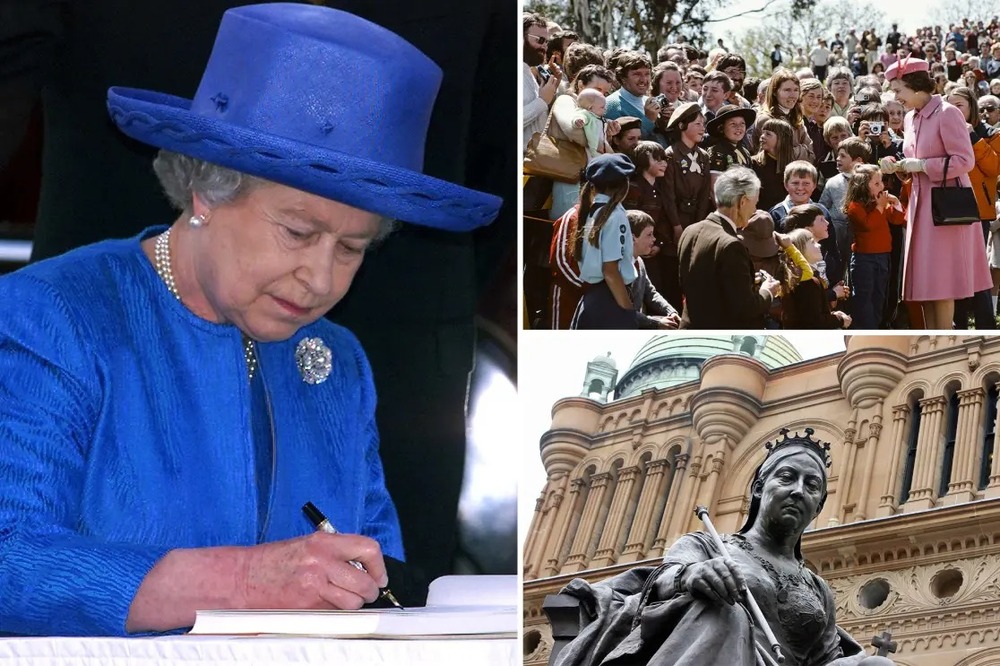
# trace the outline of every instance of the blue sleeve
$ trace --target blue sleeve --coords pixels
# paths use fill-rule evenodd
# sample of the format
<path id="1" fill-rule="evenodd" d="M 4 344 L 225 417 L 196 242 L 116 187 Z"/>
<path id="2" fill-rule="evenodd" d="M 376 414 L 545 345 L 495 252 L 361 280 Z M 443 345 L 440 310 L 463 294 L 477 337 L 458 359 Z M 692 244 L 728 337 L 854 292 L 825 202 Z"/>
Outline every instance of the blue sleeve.
<path id="1" fill-rule="evenodd" d="M 379 542 L 383 554 L 405 562 L 405 556 L 398 516 L 393 502 L 385 484 L 383 468 L 379 453 L 379 435 L 375 418 L 376 396 L 372 373 L 368 360 L 358 341 L 352 334 L 348 333 L 354 348 L 354 352 L 363 388 L 361 403 L 362 417 L 365 423 L 363 435 L 365 443 L 365 466 L 368 476 L 364 502 L 364 510 L 362 534 Z"/>
<path id="2" fill-rule="evenodd" d="M 88 348 L 76 316 L 51 286 L 20 273 L 0 279 L 0 382 L 0 586 L 0 632 L 31 635 L 124 635 L 128 610 L 143 578 L 169 548 L 104 542 L 81 533 L 82 499 L 89 474 L 88 457 L 92 427 L 100 413 L 100 379 L 94 363 L 95 350 Z"/>
<path id="3" fill-rule="evenodd" d="M 601 231 L 600 238 L 601 264 L 621 260 L 624 256 L 624 249 L 627 241 L 631 241 L 631 233 L 628 221 L 625 215 L 615 211 L 609 217 Z"/>

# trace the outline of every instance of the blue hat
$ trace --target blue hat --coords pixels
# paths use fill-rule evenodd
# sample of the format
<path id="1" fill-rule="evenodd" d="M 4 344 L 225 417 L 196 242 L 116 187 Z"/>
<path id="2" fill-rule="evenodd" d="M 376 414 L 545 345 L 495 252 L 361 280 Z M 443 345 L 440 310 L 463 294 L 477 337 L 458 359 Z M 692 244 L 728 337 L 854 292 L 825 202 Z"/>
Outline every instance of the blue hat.
<path id="1" fill-rule="evenodd" d="M 384 216 L 449 231 L 465 231 L 490 223 L 497 215 L 502 199 L 422 174 L 428 124 L 443 74 L 438 66 L 416 48 L 392 32 L 346 12 L 307 4 L 278 3 L 236 7 L 224 13 L 210 59 L 193 100 L 140 89 L 113 87 L 108 90 L 108 108 L 113 121 L 127 135 L 142 142 L 230 168 Z"/>
<path id="2" fill-rule="evenodd" d="M 631 174 L 635 172 L 635 165 L 626 155 L 619 153 L 599 154 L 589 161 L 584 170 L 584 179 L 596 186 L 613 186 L 626 182 Z"/>

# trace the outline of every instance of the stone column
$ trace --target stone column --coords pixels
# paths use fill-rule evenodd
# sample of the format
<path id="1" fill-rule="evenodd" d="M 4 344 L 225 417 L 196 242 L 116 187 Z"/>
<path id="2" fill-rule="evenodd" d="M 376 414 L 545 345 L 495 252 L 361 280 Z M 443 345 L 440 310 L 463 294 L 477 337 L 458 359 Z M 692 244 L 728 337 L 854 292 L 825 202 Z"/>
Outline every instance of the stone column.
<path id="1" fill-rule="evenodd" d="M 943 504 L 954 504 L 975 500 L 977 470 L 976 466 L 977 452 L 981 446 L 982 436 L 981 422 L 985 393 L 982 388 L 976 388 L 958 392 L 959 402 L 958 423 L 951 476 L 947 495 Z"/>
<path id="2" fill-rule="evenodd" d="M 883 403 L 879 399 L 871 422 L 869 436 L 866 442 L 864 464 L 861 471 L 862 477 L 862 484 L 854 516 L 855 521 L 865 520 L 868 516 L 869 495 L 874 468 L 875 450 L 882 431 L 882 409 Z"/>
<path id="3" fill-rule="evenodd" d="M 590 489 L 587 500 L 573 543 L 570 555 L 562 568 L 563 573 L 577 572 L 587 568 L 589 545 L 593 539 L 598 513 L 603 502 L 608 483 L 613 477 L 608 471 L 590 476 Z"/>
<path id="4" fill-rule="evenodd" d="M 534 565 L 534 551 L 539 540 L 539 534 L 541 530 L 541 525 L 544 519 L 543 507 L 549 486 L 548 480 L 545 487 L 537 499 L 533 516 L 524 548 L 523 553 L 523 574 L 526 579 L 530 577 L 535 568 Z"/>
<path id="5" fill-rule="evenodd" d="M 632 494 L 635 481 L 641 470 L 638 466 L 620 469 L 614 496 L 607 514 L 606 523 L 592 561 L 591 568 L 609 566 L 616 562 L 616 548 L 627 504 Z"/>
<path id="6" fill-rule="evenodd" d="M 705 505 L 709 510 L 711 515 L 715 515 L 712 510 L 714 506 L 716 490 L 721 473 L 724 466 L 726 449 L 725 444 L 725 439 L 714 446 L 710 463 L 706 477 L 699 490 L 698 494 L 693 500 L 691 504 L 691 508 L 697 505 Z"/>
<path id="7" fill-rule="evenodd" d="M 947 400 L 943 395 L 921 400 L 922 417 L 916 456 L 916 469 L 909 499 L 904 507 L 909 510 L 929 509 L 935 505 L 935 479 L 941 459 L 941 433 Z"/>
<path id="8" fill-rule="evenodd" d="M 543 576 L 553 576 L 559 574 L 564 548 L 571 539 L 571 526 L 574 522 L 579 525 L 579 517 L 574 515 L 577 509 L 580 495 L 587 484 L 586 479 L 578 478 L 570 481 L 570 497 L 563 510 L 559 512 L 555 534 L 555 538 L 549 551 L 550 557 L 545 562 L 545 566 L 542 573 Z"/>
<path id="9" fill-rule="evenodd" d="M 548 478 L 545 485 L 536 501 L 534 510 L 526 542 L 524 546 L 524 557 L 527 559 L 531 553 L 537 540 L 537 534 L 541 527 L 543 516 L 544 501 L 548 492 L 551 481 Z"/>
<path id="10" fill-rule="evenodd" d="M 994 443 L 991 468 L 987 487 L 985 490 L 985 498 L 991 498 L 1000 497 L 1000 431 L 996 430 L 1000 427 L 1000 408 L 998 408 L 996 421 L 994 425 Z M 1000 386 L 1000 381 L 997 385 Z"/>
<path id="11" fill-rule="evenodd" d="M 850 419 L 845 430 L 840 467 L 838 474 L 837 489 L 834 497 L 835 505 L 827 524 L 828 527 L 839 526 L 842 522 L 850 486 L 850 470 L 853 465 L 854 446 L 854 439 L 856 434 L 857 408 L 854 408 Z"/>
<path id="12" fill-rule="evenodd" d="M 525 553 L 525 576 L 539 577 L 545 563 L 549 559 L 553 532 L 568 482 L 568 474 L 562 473 L 557 476 L 550 478 L 548 486 L 552 488 L 545 498 L 545 502 L 542 509 L 542 518 L 539 526 L 532 528 L 534 540 L 530 551 L 526 546 Z"/>
<path id="13" fill-rule="evenodd" d="M 632 523 L 628 537 L 619 562 L 632 562 L 637 561 L 643 557 L 647 546 L 645 537 L 652 517 L 656 506 L 664 506 L 660 502 L 665 504 L 667 497 L 661 497 L 661 489 L 664 473 L 668 466 L 668 460 L 662 459 L 648 462 L 646 466 L 646 476 L 642 489 L 634 519 Z"/>
<path id="14" fill-rule="evenodd" d="M 673 535 L 688 532 L 687 527 L 693 514 L 692 498 L 696 496 L 697 489 L 700 485 L 701 456 L 697 456 L 690 462 L 690 472 L 685 474 L 680 462 L 681 456 L 678 456 L 678 467 L 674 483 L 677 487 L 678 475 L 681 482 L 677 493 L 672 492 L 668 500 L 658 532 L 649 553 L 648 557 L 659 557 L 666 551 Z M 684 463 L 687 464 L 687 456 L 684 454 Z"/>
<path id="15" fill-rule="evenodd" d="M 889 461 L 889 472 L 886 477 L 883 493 L 877 515 L 881 517 L 893 515 L 896 509 L 899 486 L 898 486 L 904 464 L 906 429 L 907 420 L 911 410 L 908 405 L 904 404 L 893 408 L 892 439 L 892 452 Z"/>

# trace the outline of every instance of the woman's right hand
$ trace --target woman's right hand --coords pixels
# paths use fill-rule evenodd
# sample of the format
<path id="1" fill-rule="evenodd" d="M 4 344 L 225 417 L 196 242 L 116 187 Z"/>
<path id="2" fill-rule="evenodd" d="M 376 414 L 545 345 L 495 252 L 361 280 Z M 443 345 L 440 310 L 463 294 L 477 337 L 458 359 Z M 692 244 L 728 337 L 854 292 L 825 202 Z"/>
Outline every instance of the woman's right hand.
<path id="1" fill-rule="evenodd" d="M 367 537 L 357 535 L 316 532 L 302 537 L 248 547 L 238 572 L 240 589 L 245 596 L 241 608 L 343 609 L 354 610 L 377 599 L 380 588 L 388 584 L 383 557 L 378 543 Z M 365 566 L 367 573 L 351 565 L 350 561 L 358 562 Z"/>
<path id="2" fill-rule="evenodd" d="M 680 580 L 682 590 L 712 602 L 734 604 L 740 600 L 742 594 L 746 589 L 746 581 L 736 562 L 731 557 L 717 557 L 706 561 L 693 563 L 686 568 Z"/>

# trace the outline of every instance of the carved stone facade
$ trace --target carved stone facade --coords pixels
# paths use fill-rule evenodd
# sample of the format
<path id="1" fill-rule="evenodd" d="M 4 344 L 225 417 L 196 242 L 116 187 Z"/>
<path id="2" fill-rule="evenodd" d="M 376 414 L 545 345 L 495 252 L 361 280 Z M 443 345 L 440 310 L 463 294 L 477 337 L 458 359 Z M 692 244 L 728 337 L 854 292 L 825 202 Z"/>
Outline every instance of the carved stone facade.
<path id="1" fill-rule="evenodd" d="M 887 629 L 899 647 L 893 658 L 902 666 L 982 666 L 1000 664 L 1000 458 L 993 453 L 1000 371 L 1000 336 L 852 336 L 845 352 L 772 369 L 745 355 L 724 354 L 705 361 L 696 380 L 601 403 L 579 398 L 560 400 L 553 408 L 553 426 L 541 438 L 541 453 L 549 478 L 540 496 L 524 550 L 525 665 L 544 665 L 551 648 L 551 634 L 540 605 L 575 577 L 600 581 L 639 563 L 656 563 L 677 537 L 700 527 L 693 506 L 705 504 L 720 532 L 736 531 L 746 517 L 749 480 L 764 455 L 764 443 L 777 437 L 781 427 L 801 432 L 807 427 L 833 446 L 829 498 L 802 542 L 808 566 L 827 579 L 837 598 L 838 623 L 864 644 Z"/>

